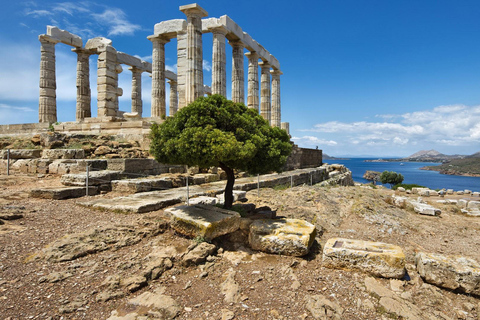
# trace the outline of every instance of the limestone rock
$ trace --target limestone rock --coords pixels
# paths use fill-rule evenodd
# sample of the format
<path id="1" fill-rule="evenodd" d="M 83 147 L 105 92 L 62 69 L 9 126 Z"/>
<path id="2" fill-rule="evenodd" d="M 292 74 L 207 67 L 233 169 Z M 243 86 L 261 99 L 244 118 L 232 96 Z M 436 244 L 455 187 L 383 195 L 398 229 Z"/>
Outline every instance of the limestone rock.
<path id="1" fill-rule="evenodd" d="M 112 150 L 110 147 L 102 145 L 103 146 L 99 146 L 94 152 L 95 155 L 99 156 L 109 154 L 113 151 Z"/>
<path id="2" fill-rule="evenodd" d="M 215 197 L 201 196 L 198 197 L 189 199 L 189 204 L 192 205 L 202 204 L 207 205 L 216 205 L 218 201 L 219 200 Z"/>
<path id="3" fill-rule="evenodd" d="M 418 272 L 424 281 L 437 286 L 470 294 L 480 295 L 480 264 L 474 260 L 469 258 L 458 256 L 448 256 L 432 253 L 418 252 L 415 257 L 415 260 Z"/>
<path id="4" fill-rule="evenodd" d="M 428 204 L 419 202 L 420 201 L 410 201 L 414 208 L 414 211 L 418 213 L 423 215 L 438 216 L 441 214 L 441 210 L 434 207 Z"/>
<path id="5" fill-rule="evenodd" d="M 47 132 L 49 133 L 44 133 L 40 134 L 40 144 L 44 147 L 50 149 L 58 148 L 63 147 L 67 139 L 65 134 L 63 134 L 56 132 Z"/>
<path id="6" fill-rule="evenodd" d="M 316 232 L 315 226 L 303 220 L 295 219 L 277 219 L 275 220 L 264 219 L 255 221 L 250 225 L 249 242 L 252 249 L 261 251 L 271 253 L 295 256 L 302 256 L 307 254 L 315 238 Z"/>
<path id="7" fill-rule="evenodd" d="M 312 295 L 314 296 L 307 295 L 305 298 L 306 306 L 305 304 L 306 309 L 310 312 L 313 318 L 319 320 L 339 320 L 343 319 L 342 316 L 344 310 L 340 306 L 337 302 L 329 300 L 325 296 L 321 295 Z"/>
<path id="8" fill-rule="evenodd" d="M 85 157 L 85 151 L 82 149 L 44 149 L 42 153 L 42 158 L 53 159 L 84 159 Z"/>
<path id="9" fill-rule="evenodd" d="M 239 284 L 235 281 L 235 277 L 236 273 L 233 269 L 234 268 L 230 268 L 226 273 L 224 276 L 225 280 L 224 281 L 221 285 L 221 291 L 223 295 L 224 293 L 224 301 L 227 303 L 236 303 L 240 301 L 240 289 Z"/>
<path id="10" fill-rule="evenodd" d="M 40 158 L 41 156 L 42 150 L 38 149 L 10 149 L 9 156 L 10 159 L 33 159 Z M 8 150 L 1 150 L 0 153 L 0 159 L 7 159 Z"/>
<path id="11" fill-rule="evenodd" d="M 231 233 L 239 229 L 240 225 L 240 215 L 236 212 L 218 208 L 219 207 L 204 205 L 196 205 L 194 206 L 180 206 L 167 209 L 165 212 L 170 218 L 170 222 L 173 229 L 182 234 L 191 237 L 201 237 L 206 240 L 210 240 L 225 234 Z"/>
<path id="12" fill-rule="evenodd" d="M 65 199 L 82 197 L 86 195 L 86 187 L 55 187 L 53 188 L 48 188 L 34 189 L 30 191 L 30 196 L 34 198 L 52 199 L 57 200 Z M 94 187 L 89 187 L 88 194 L 90 195 L 94 195 L 98 194 L 98 188 Z"/>
<path id="13" fill-rule="evenodd" d="M 246 199 L 246 191 L 234 190 L 233 191 L 233 201 L 240 201 Z M 225 201 L 224 200 L 224 193 L 218 195 L 218 203 L 223 205 Z"/>
<path id="14" fill-rule="evenodd" d="M 95 171 L 89 172 L 89 186 L 94 186 L 109 183 L 113 180 L 118 180 L 121 176 L 121 172 L 117 171 L 105 170 L 100 171 Z M 86 186 L 86 173 L 81 174 L 68 174 L 62 175 L 61 180 L 61 184 L 68 186 Z"/>
<path id="15" fill-rule="evenodd" d="M 210 244 L 206 242 L 202 242 L 190 251 L 183 257 L 183 261 L 185 265 L 197 265 L 202 263 L 206 261 L 207 257 L 213 254 L 216 250 L 216 246 L 212 244 Z"/>
<path id="16" fill-rule="evenodd" d="M 323 254 L 323 263 L 326 267 L 345 269 L 357 269 L 380 277 L 401 279 L 405 273 L 405 255 L 400 247 L 390 244 L 379 242 L 375 242 L 337 238 L 332 238 L 327 241 L 324 247 Z"/>

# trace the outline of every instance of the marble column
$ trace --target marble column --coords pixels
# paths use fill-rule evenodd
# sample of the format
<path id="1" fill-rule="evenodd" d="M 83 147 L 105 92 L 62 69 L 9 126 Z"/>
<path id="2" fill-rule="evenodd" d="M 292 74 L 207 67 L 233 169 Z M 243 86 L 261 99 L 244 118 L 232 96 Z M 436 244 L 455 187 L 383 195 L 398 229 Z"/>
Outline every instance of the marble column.
<path id="1" fill-rule="evenodd" d="M 173 80 L 169 80 L 168 82 L 170 86 L 170 90 L 169 109 L 169 116 L 174 116 L 175 114 L 178 110 L 178 97 L 177 82 Z"/>
<path id="2" fill-rule="evenodd" d="M 98 117 L 116 117 L 118 114 L 118 96 L 122 96 L 123 92 L 118 86 L 118 74 L 122 72 L 122 67 L 117 62 L 117 51 L 112 46 L 108 45 L 99 49 L 99 52 L 97 64 L 97 97 Z"/>
<path id="3" fill-rule="evenodd" d="M 216 28 L 212 29 L 213 39 L 212 67 L 212 94 L 219 94 L 226 97 L 227 93 L 226 80 L 226 38 L 227 30 L 224 28 Z"/>
<path id="4" fill-rule="evenodd" d="M 270 124 L 271 118 L 271 97 L 270 90 L 271 92 L 270 85 L 270 65 L 266 62 L 259 63 L 261 70 L 261 77 L 260 100 L 260 113 L 263 118 Z"/>
<path id="5" fill-rule="evenodd" d="M 177 33 L 177 81 L 178 103 L 178 110 L 186 106 L 185 87 L 185 83 L 186 79 L 185 74 L 186 70 L 187 44 L 187 35 L 186 30 Z"/>
<path id="6" fill-rule="evenodd" d="M 188 105 L 204 94 L 203 89 L 203 59 L 202 36 L 202 23 L 201 18 L 208 15 L 206 11 L 197 4 L 196 3 L 183 6 L 180 6 L 180 10 L 187 16 L 187 45 L 186 68 L 185 73 L 186 77 L 185 82 L 185 103 Z"/>
<path id="7" fill-rule="evenodd" d="M 89 58 L 92 53 L 90 50 L 86 50 L 81 48 L 76 48 L 71 50 L 77 54 L 77 65 L 76 86 L 77 90 L 76 103 L 76 121 L 81 121 L 85 119 L 91 117 L 91 91 L 89 78 L 90 76 L 89 62 Z"/>
<path id="8" fill-rule="evenodd" d="M 130 67 L 129 70 L 131 70 L 132 74 L 132 91 L 131 95 L 132 103 L 131 112 L 134 113 L 138 113 L 138 117 L 142 117 L 143 110 L 142 93 L 142 72 L 144 71 L 135 67 Z"/>
<path id="9" fill-rule="evenodd" d="M 247 104 L 248 108 L 252 108 L 258 111 L 259 107 L 259 90 L 258 67 L 258 61 L 259 57 L 256 52 L 247 52 L 245 55 L 247 56 L 249 61 L 248 68 L 248 87 Z"/>
<path id="10" fill-rule="evenodd" d="M 231 41 L 230 43 L 232 47 L 232 101 L 240 103 L 245 103 L 244 92 L 245 91 L 244 84 L 244 57 L 243 53 L 244 45 L 239 41 Z"/>
<path id="11" fill-rule="evenodd" d="M 165 81 L 165 44 L 169 42 L 169 40 L 162 37 L 156 36 L 152 36 L 147 38 L 152 42 L 153 46 L 152 59 L 152 88 L 151 111 L 151 117 L 159 117 L 163 118 L 166 117 L 166 104 Z"/>
<path id="12" fill-rule="evenodd" d="M 59 41 L 46 35 L 40 35 L 39 40 L 41 44 L 40 78 L 39 83 L 40 92 L 39 97 L 39 122 L 44 123 L 53 123 L 57 122 L 56 97 L 56 76 L 55 71 L 56 67 L 55 54 L 55 44 L 59 42 Z"/>
<path id="13" fill-rule="evenodd" d="M 285 130 L 288 133 L 286 134 L 290 134 L 289 131 L 289 122 L 282 122 L 281 125 L 281 129 Z"/>
<path id="14" fill-rule="evenodd" d="M 271 70 L 272 77 L 271 108 L 271 127 L 281 127 L 281 110 L 280 87 L 280 77 L 283 73 L 279 70 Z"/>

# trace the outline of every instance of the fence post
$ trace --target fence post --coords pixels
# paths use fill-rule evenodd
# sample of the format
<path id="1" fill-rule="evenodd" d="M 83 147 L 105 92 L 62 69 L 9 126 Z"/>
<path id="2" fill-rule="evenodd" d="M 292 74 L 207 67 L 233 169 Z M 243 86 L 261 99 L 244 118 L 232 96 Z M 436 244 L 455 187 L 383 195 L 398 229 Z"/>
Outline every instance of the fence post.
<path id="1" fill-rule="evenodd" d="M 291 188 L 293 188 L 293 175 L 291 175 Z"/>
<path id="2" fill-rule="evenodd" d="M 313 175 L 311 172 L 310 177 L 310 184 L 312 187 L 313 183 Z"/>
<path id="3" fill-rule="evenodd" d="M 187 195 L 187 206 L 189 206 L 189 177 L 187 173 L 186 179 Z"/>
<path id="4" fill-rule="evenodd" d="M 86 196 L 90 195 L 89 194 L 88 190 L 89 188 L 89 165 L 87 165 L 86 168 Z"/>
<path id="5" fill-rule="evenodd" d="M 259 197 L 259 185 L 260 183 L 259 174 L 257 174 L 257 197 Z"/>
<path id="6" fill-rule="evenodd" d="M 9 171 L 10 155 L 10 149 L 7 149 L 7 176 L 9 175 Z"/>

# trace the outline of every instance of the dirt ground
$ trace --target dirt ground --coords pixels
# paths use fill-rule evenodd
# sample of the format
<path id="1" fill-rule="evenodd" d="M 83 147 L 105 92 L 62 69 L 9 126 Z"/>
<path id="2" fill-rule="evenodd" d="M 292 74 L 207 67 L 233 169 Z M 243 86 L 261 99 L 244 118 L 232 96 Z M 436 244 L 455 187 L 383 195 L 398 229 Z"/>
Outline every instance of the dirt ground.
<path id="1" fill-rule="evenodd" d="M 277 216 L 304 219 L 316 225 L 318 233 L 310 254 L 302 258 L 252 252 L 241 233 L 214 240 L 218 252 L 201 264 L 187 266 L 181 262 L 182 254 L 197 241 L 180 236 L 168 227 L 162 210 L 144 214 L 126 214 L 88 209 L 75 204 L 85 199 L 51 200 L 29 198 L 29 189 L 60 185 L 58 177 L 50 176 L 42 177 L 21 175 L 9 176 L 2 175 L 0 179 L 0 242 L 0 319 L 106 319 L 116 310 L 120 316 L 130 311 L 129 300 L 145 292 L 161 290 L 176 301 L 182 308 L 176 319 L 402 319 L 397 314 L 386 311 L 379 303 L 379 298 L 366 290 L 364 280 L 368 275 L 358 271 L 328 269 L 322 266 L 322 246 L 329 238 L 338 237 L 385 242 L 401 246 L 406 254 L 408 276 L 401 283 L 401 299 L 416 306 L 426 315 L 439 319 L 480 319 L 480 298 L 438 288 L 424 283 L 416 271 L 414 264 L 414 253 L 421 251 L 464 256 L 480 261 L 480 217 L 466 217 L 454 205 L 434 205 L 442 210 L 442 214 L 437 217 L 419 215 L 409 210 L 396 208 L 386 201 L 392 194 L 391 190 L 360 187 L 335 187 L 301 186 L 285 190 L 261 189 L 259 198 L 256 190 L 247 193 L 248 202 L 261 206 L 266 205 L 277 211 Z M 44 258 L 41 253 L 66 236 L 93 230 L 125 230 L 135 233 L 126 241 L 103 241 L 102 246 L 72 260 L 58 262 Z M 113 277 L 128 278 L 142 270 L 144 262 L 154 248 L 173 248 L 177 254 L 172 257 L 173 265 L 157 279 L 107 299 L 100 298 L 107 282 Z M 320 294 L 341 306 L 341 316 L 313 314 L 306 306 L 307 298 Z M 234 280 L 233 294 L 238 298 L 228 301 L 224 284 L 229 277 Z M 389 279 L 376 279 L 387 289 L 393 285 Z M 114 197 L 113 192 L 98 197 Z"/>

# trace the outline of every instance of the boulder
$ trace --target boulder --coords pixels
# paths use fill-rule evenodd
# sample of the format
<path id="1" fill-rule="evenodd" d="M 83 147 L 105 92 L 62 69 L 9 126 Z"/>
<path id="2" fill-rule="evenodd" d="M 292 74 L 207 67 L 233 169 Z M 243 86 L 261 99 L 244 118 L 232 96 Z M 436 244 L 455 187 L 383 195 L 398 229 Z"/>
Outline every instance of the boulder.
<path id="1" fill-rule="evenodd" d="M 415 262 L 419 273 L 423 280 L 426 282 L 440 287 L 458 291 L 463 293 L 480 295 L 480 265 L 475 260 L 460 256 L 449 256 L 433 253 L 418 252 L 415 257 Z"/>
<path id="2" fill-rule="evenodd" d="M 202 242 L 197 245 L 183 257 L 183 263 L 188 266 L 189 265 L 197 265 L 202 263 L 206 261 L 207 257 L 213 254 L 216 250 L 217 249 L 215 245 L 207 243 L 208 242 Z"/>
<path id="3" fill-rule="evenodd" d="M 231 233 L 239 229 L 240 225 L 240 215 L 236 212 L 223 209 L 214 206 L 198 204 L 200 205 L 188 206 L 181 206 L 170 208 L 165 210 L 165 214 L 170 217 L 170 225 L 179 233 L 191 237 L 200 237 L 206 240 L 210 240 L 223 235 Z"/>
<path id="4" fill-rule="evenodd" d="M 315 226 L 303 220 L 295 219 L 263 219 L 256 220 L 250 225 L 249 238 L 249 243 L 252 249 L 270 253 L 294 256 L 303 256 L 307 254 L 315 238 L 316 232 Z"/>
<path id="5" fill-rule="evenodd" d="M 398 246 L 386 243 L 337 238 L 332 238 L 327 241 L 324 247 L 323 254 L 323 266 L 340 269 L 356 269 L 380 277 L 402 279 L 405 273 L 405 256 L 402 249 Z"/>
<path id="6" fill-rule="evenodd" d="M 324 295 L 312 295 L 314 296 L 307 295 L 305 298 L 305 307 L 311 314 L 314 319 L 321 320 L 341 320 L 343 319 L 342 315 L 344 310 L 338 303 L 338 302 L 327 299 Z"/>

